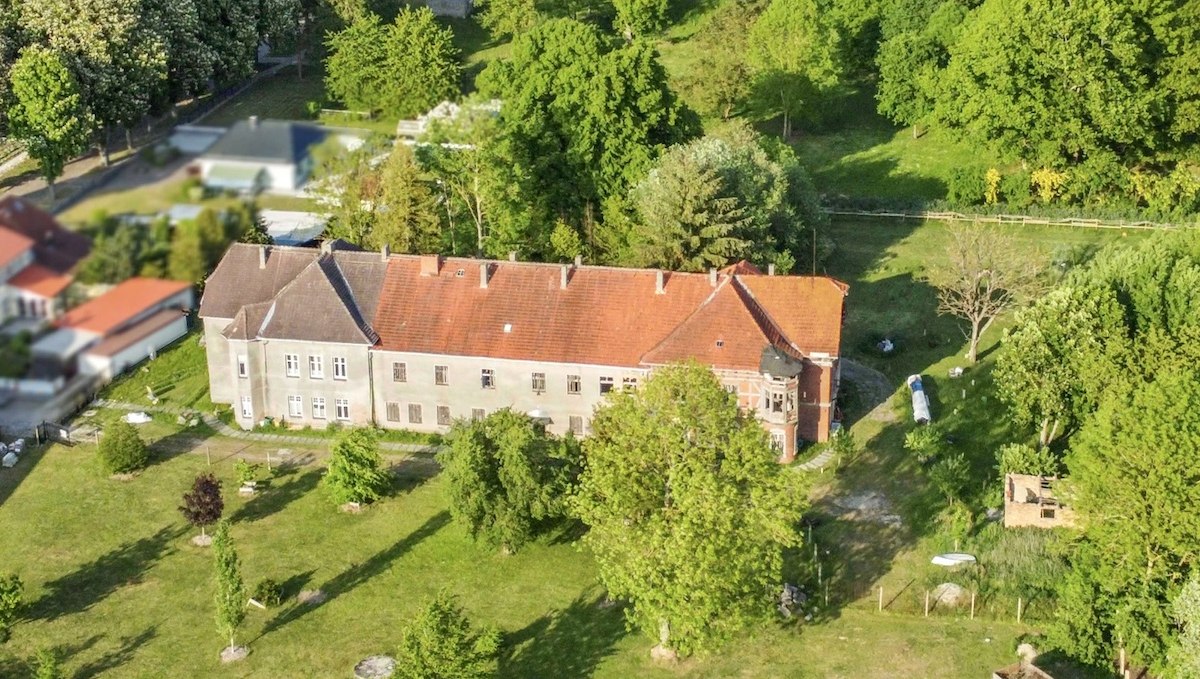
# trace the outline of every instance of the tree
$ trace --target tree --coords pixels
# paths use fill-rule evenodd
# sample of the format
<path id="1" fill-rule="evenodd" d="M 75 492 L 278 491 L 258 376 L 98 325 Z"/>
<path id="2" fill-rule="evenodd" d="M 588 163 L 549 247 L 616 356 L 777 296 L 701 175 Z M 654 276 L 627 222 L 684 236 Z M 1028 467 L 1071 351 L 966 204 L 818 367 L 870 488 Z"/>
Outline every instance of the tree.
<path id="1" fill-rule="evenodd" d="M 667 0 L 612 0 L 616 13 L 614 25 L 628 41 L 632 41 L 635 36 L 644 36 L 661 30 L 667 24 L 669 4 Z"/>
<path id="2" fill-rule="evenodd" d="M 930 468 L 929 473 L 930 479 L 934 485 L 946 498 L 948 505 L 952 506 L 961 499 L 962 492 L 967 480 L 970 469 L 965 457 L 962 453 L 954 453 L 939 460 Z"/>
<path id="3" fill-rule="evenodd" d="M 976 363 L 981 336 L 999 316 L 1034 296 L 1040 289 L 1040 275 L 1044 269 L 1039 258 L 1029 256 L 1014 245 L 1012 239 L 995 229 L 974 225 L 950 228 L 951 241 L 948 253 L 949 260 L 945 266 L 936 268 L 929 273 L 928 280 L 937 289 L 939 313 L 953 315 L 969 323 L 969 330 L 963 332 L 969 341 L 967 359 Z"/>
<path id="4" fill-rule="evenodd" d="M 54 200 L 54 183 L 62 173 L 65 163 L 83 151 L 91 130 L 92 120 L 84 105 L 79 86 L 63 60 L 54 52 L 44 47 L 33 45 L 24 49 L 12 68 L 10 77 L 13 105 L 8 112 L 12 135 L 24 142 L 28 154 L 38 162 L 40 171 L 47 182 L 52 200 Z"/>
<path id="5" fill-rule="evenodd" d="M 410 253 L 441 252 L 443 245 L 441 238 L 441 219 L 439 201 L 426 181 L 410 147 L 404 144 L 396 144 L 382 165 L 378 174 L 380 186 L 379 205 L 376 209 L 374 222 L 363 244 L 376 251 L 386 244 L 395 252 Z"/>
<path id="6" fill-rule="evenodd" d="M 231 209 L 227 218 L 230 225 L 229 230 L 237 242 L 260 245 L 273 245 L 273 238 L 269 235 L 266 223 L 260 215 L 257 206 L 252 203 L 243 202 Z"/>
<path id="7" fill-rule="evenodd" d="M 1173 619 L 1179 630 L 1178 638 L 1170 650 L 1168 666 L 1170 671 L 1169 676 L 1185 679 L 1189 677 L 1200 676 L 1200 574 L 1194 573 L 1175 596 L 1171 606 Z"/>
<path id="8" fill-rule="evenodd" d="M 1008 474 L 1020 474 L 1044 476 L 1058 476 L 1061 466 L 1059 458 L 1048 447 L 1036 447 L 1024 444 L 1013 443 L 1001 446 L 997 452 L 998 466 L 1001 478 Z"/>
<path id="9" fill-rule="evenodd" d="M 216 620 L 218 633 L 223 637 L 229 637 L 229 650 L 238 648 L 234 637 L 244 619 L 247 602 L 247 595 L 241 573 L 239 559 L 230 534 L 230 525 L 227 519 L 218 522 L 213 538 L 213 546 L 215 573 Z"/>
<path id="10" fill-rule="evenodd" d="M 545 433 L 529 416 L 503 408 L 478 421 L 459 421 L 452 427 L 448 446 L 437 455 L 447 477 L 451 514 L 455 520 L 464 524 L 474 539 L 481 539 L 507 553 L 514 552 L 535 536 L 541 524 L 565 516 L 564 498 L 578 471 L 578 449 L 573 439 L 557 440 Z"/>
<path id="11" fill-rule="evenodd" d="M 811 104 L 814 98 L 836 85 L 840 77 L 838 63 L 839 39 L 815 0 L 772 0 L 750 29 L 748 61 L 756 72 L 756 88 L 759 100 L 765 110 L 776 111 L 782 115 L 782 136 L 786 140 L 791 137 L 793 120 L 801 115 L 805 104 Z"/>
<path id="12" fill-rule="evenodd" d="M 497 675 L 501 635 L 492 629 L 479 630 L 473 629 L 465 613 L 451 594 L 441 591 L 425 604 L 405 627 L 397 656 L 396 676 L 400 679 L 483 679 Z"/>
<path id="13" fill-rule="evenodd" d="M 108 233 L 101 232 L 96 235 L 91 251 L 80 265 L 77 278 L 81 283 L 90 284 L 102 283 L 115 284 L 136 276 L 145 244 L 139 238 L 142 227 L 119 224 L 114 221 Z"/>
<path id="14" fill-rule="evenodd" d="M 529 30 L 542 19 L 538 11 L 536 0 L 480 0 L 475 4 L 479 13 L 480 24 L 489 32 L 494 39 L 502 39 L 509 36 L 517 36 Z"/>
<path id="15" fill-rule="evenodd" d="M 1200 529 L 1200 472 L 1193 463 L 1200 450 L 1200 383 L 1193 358 L 1190 367 L 1178 366 L 1159 372 L 1152 380 L 1110 389 L 1096 413 L 1075 436 L 1067 458 L 1076 509 L 1086 542 L 1094 546 L 1095 565 L 1088 576 L 1110 603 L 1101 626 L 1113 631 L 1112 637 L 1123 639 L 1131 654 L 1157 672 L 1162 667 L 1173 638 L 1168 605 L 1169 594 L 1191 570 Z"/>
<path id="16" fill-rule="evenodd" d="M 212 473 L 203 473 L 196 477 L 191 489 L 183 495 L 183 504 L 178 508 L 184 517 L 192 526 L 200 528 L 201 536 L 205 535 L 205 528 L 216 523 L 221 517 L 224 507 L 220 483 Z"/>
<path id="17" fill-rule="evenodd" d="M 427 111 L 442 100 L 451 98 L 457 93 L 461 67 L 459 50 L 455 47 L 450 29 L 439 25 L 429 8 L 412 9 L 405 7 L 390 25 L 384 26 L 376 15 L 368 14 L 358 19 L 344 30 L 329 37 L 328 44 L 331 53 L 326 65 L 326 82 L 329 92 L 351 108 L 401 118 L 412 118 Z"/>
<path id="18" fill-rule="evenodd" d="M 16 574 L 8 574 L 0 578 L 0 642 L 7 641 L 11 633 L 12 626 L 16 621 L 24 607 L 23 593 L 24 589 L 23 582 Z"/>
<path id="19" fill-rule="evenodd" d="M 1083 419 L 1093 410 L 1100 395 L 1099 386 L 1093 376 L 1107 370 L 1129 350 L 1129 338 L 1121 306 L 1113 290 L 1101 285 L 1067 285 L 1052 290 L 1029 307 L 1016 312 L 1014 326 L 1005 333 L 996 367 L 995 380 L 1000 397 L 1007 403 L 1016 421 L 1022 425 L 1039 426 L 1039 446 L 1047 446 L 1064 430 Z"/>
<path id="20" fill-rule="evenodd" d="M 316 195 L 319 203 L 325 207 L 328 224 L 325 234 L 326 238 L 337 238 L 361 245 L 365 243 L 374 225 L 380 200 L 381 185 L 375 158 L 391 151 L 391 144 L 386 140 L 373 136 L 367 138 L 361 146 L 348 152 L 333 138 L 313 148 L 314 170 L 309 190 Z"/>
<path id="21" fill-rule="evenodd" d="M 10 134 L 7 117 L 7 109 L 11 94 L 11 69 L 23 48 L 27 46 L 29 39 L 22 26 L 21 7 L 21 0 L 0 0 L 0 133 L 6 136 Z"/>
<path id="22" fill-rule="evenodd" d="M 940 79 L 942 71 L 949 60 L 949 48 L 958 38 L 959 28 L 965 19 L 969 8 L 959 0 L 913 0 L 892 0 L 884 3 L 881 21 L 887 39 L 880 45 L 876 58 L 879 83 L 877 89 L 878 110 L 895 122 L 912 125 L 914 139 L 918 133 L 918 125 L 929 120 L 942 93 Z"/>
<path id="23" fill-rule="evenodd" d="M 187 97 L 203 92 L 213 74 L 213 64 L 217 57 L 211 46 L 204 41 L 205 28 L 202 24 L 196 0 L 143 0 L 143 10 L 148 16 L 148 24 L 158 35 L 165 48 L 165 63 L 166 77 L 160 81 L 158 90 L 155 94 L 155 109 L 162 110 Z"/>
<path id="24" fill-rule="evenodd" d="M 231 240 L 228 225 L 217 212 L 210 208 L 204 208 L 197 216 L 195 220 L 195 228 L 199 239 L 202 258 L 201 263 L 205 274 L 212 269 L 221 258 Z"/>
<path id="25" fill-rule="evenodd" d="M 795 477 L 779 466 L 765 431 L 750 415 L 744 414 L 708 368 L 695 363 L 669 365 L 654 371 L 638 390 L 612 391 L 593 419 L 593 435 L 584 440 L 584 467 L 574 501 L 574 510 L 590 530 L 583 540 L 597 557 L 601 578 L 610 595 L 630 601 L 625 615 L 668 649 L 684 654 L 712 648 L 741 628 L 774 610 L 772 601 L 782 581 L 782 552 L 800 542 L 795 527 L 804 508 L 803 493 L 792 487 Z"/>
<path id="26" fill-rule="evenodd" d="M 176 226 L 174 235 L 171 241 L 168 259 L 168 272 L 171 279 L 195 283 L 202 282 L 207 273 L 207 263 L 202 239 L 196 222 L 192 220 L 186 220 Z"/>
<path id="27" fill-rule="evenodd" d="M 333 445 L 326 472 L 320 482 L 336 505 L 348 503 L 369 503 L 380 499 L 391 485 L 391 478 L 381 467 L 377 435 L 373 430 L 365 428 L 354 428 L 340 436 Z"/>
<path id="28" fill-rule="evenodd" d="M 240 80 L 253 74 L 259 41 L 259 0 L 195 0 L 197 11 L 202 28 L 201 39 L 213 55 L 212 76 L 217 84 L 226 84 Z"/>
<path id="29" fill-rule="evenodd" d="M 118 419 L 106 428 L 99 442 L 98 453 L 104 469 L 111 474 L 127 474 L 144 468 L 148 462 L 149 454 L 147 447 L 133 425 Z"/>
<path id="30" fill-rule="evenodd" d="M 751 93 L 753 80 L 751 69 L 746 56 L 749 49 L 749 31 L 758 14 L 757 3 L 747 0 L 737 0 L 719 5 L 698 33 L 695 42 L 700 51 L 699 62 L 686 83 L 693 100 L 707 112 L 717 115 L 728 121 L 737 108 L 744 103 Z"/>

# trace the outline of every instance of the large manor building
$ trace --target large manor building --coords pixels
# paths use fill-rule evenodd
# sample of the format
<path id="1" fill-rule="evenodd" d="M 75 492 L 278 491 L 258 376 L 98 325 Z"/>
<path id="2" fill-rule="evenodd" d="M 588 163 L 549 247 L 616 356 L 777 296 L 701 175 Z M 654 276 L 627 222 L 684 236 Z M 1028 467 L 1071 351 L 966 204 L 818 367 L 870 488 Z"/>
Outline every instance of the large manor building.
<path id="1" fill-rule="evenodd" d="M 476 418 L 505 407 L 531 414 L 553 432 L 587 435 L 595 407 L 614 389 L 634 388 L 657 366 L 691 358 L 709 366 L 745 410 L 755 413 L 787 461 L 793 458 L 800 440 L 824 441 L 836 420 L 840 340 L 847 285 L 829 277 L 773 276 L 744 263 L 702 274 L 652 270 L 404 255 L 357 251 L 335 240 L 320 249 L 234 244 L 207 280 L 200 306 L 213 402 L 232 404 L 239 425 L 247 429 L 267 418 L 294 426 L 365 425 L 444 433 L 456 418 Z"/>

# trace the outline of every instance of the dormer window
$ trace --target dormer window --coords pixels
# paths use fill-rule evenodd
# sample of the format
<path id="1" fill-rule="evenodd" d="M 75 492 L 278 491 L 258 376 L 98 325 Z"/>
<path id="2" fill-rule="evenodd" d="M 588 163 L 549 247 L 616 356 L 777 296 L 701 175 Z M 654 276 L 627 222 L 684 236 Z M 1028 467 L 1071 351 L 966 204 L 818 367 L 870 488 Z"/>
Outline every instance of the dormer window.
<path id="1" fill-rule="evenodd" d="M 725 344 L 724 340 L 722 339 L 717 339 L 715 343 L 716 347 L 719 348 L 723 348 Z"/>

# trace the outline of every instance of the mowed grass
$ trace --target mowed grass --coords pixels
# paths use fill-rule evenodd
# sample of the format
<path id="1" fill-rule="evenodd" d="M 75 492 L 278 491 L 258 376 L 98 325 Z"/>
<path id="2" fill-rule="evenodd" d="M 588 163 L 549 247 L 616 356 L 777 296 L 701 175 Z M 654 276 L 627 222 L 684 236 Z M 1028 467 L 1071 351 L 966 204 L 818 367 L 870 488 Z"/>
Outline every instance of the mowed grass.
<path id="1" fill-rule="evenodd" d="M 658 667 L 649 660 L 647 638 L 625 630 L 619 608 L 603 606 L 592 557 L 573 544 L 535 544 L 508 558 L 473 544 L 447 514 L 442 480 L 411 473 L 398 482 L 395 495 L 358 516 L 337 513 L 318 490 L 319 464 L 301 465 L 274 479 L 266 492 L 247 501 L 233 494 L 232 460 L 253 450 L 214 455 L 213 471 L 222 479 L 244 577 L 251 585 L 264 576 L 283 581 L 290 597 L 302 589 L 322 588 L 329 598 L 321 606 L 305 607 L 292 603 L 268 612 L 251 609 L 238 639 L 250 645 L 252 656 L 238 666 L 221 667 L 216 656 L 224 643 L 214 629 L 211 553 L 188 543 L 195 531 L 185 526 L 175 507 L 194 475 L 206 470 L 204 454 L 177 452 L 126 483 L 102 475 L 90 444 L 29 455 L 15 473 L 0 477 L 0 562 L 25 580 L 30 609 L 0 653 L 0 665 L 20 677 L 19 661 L 43 646 L 56 648 L 75 677 L 347 677 L 353 664 L 366 655 L 394 650 L 403 623 L 423 600 L 444 587 L 457 594 L 476 623 L 498 626 L 506 635 L 502 677 L 879 677 L 939 672 L 954 676 L 976 676 L 1011 659 L 1017 626 L 1001 622 L 934 620 L 850 610 L 828 621 L 802 627 L 771 625 L 737 640 L 718 655 L 689 660 L 676 667 Z M 181 440 L 159 445 L 179 452 Z"/>
<path id="2" fill-rule="evenodd" d="M 145 361 L 119 377 L 102 392 L 102 398 L 131 403 L 150 405 L 149 395 L 151 390 L 161 406 L 193 408 L 208 412 L 212 411 L 213 405 L 209 397 L 209 385 L 205 350 L 200 341 L 204 335 L 199 327 L 162 351 L 153 360 Z"/>

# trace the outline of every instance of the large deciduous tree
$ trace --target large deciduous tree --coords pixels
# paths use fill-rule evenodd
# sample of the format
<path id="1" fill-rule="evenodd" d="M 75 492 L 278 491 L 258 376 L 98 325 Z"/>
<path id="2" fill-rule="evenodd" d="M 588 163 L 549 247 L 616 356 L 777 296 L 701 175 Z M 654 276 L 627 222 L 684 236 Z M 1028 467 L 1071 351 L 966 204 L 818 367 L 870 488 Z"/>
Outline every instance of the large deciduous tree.
<path id="1" fill-rule="evenodd" d="M 982 335 L 998 317 L 1033 297 L 1040 289 L 1040 282 L 1044 267 L 1040 259 L 1014 246 L 1010 238 L 996 229 L 973 225 L 951 227 L 946 264 L 931 268 L 927 279 L 937 289 L 939 313 L 952 315 L 966 321 L 969 327 L 963 332 L 969 343 L 966 358 L 972 363 L 977 361 L 979 343 Z"/>
<path id="2" fill-rule="evenodd" d="M 506 552 L 516 551 L 536 535 L 547 522 L 565 515 L 564 497 L 578 472 L 578 448 L 573 439 L 559 440 L 549 435 L 528 416 L 503 408 L 478 421 L 460 421 L 452 428 L 448 445 L 438 456 L 448 480 L 451 515 L 468 529 L 472 536 Z"/>
<path id="3" fill-rule="evenodd" d="M 747 57 L 750 27 L 758 16 L 758 5 L 751 0 L 737 0 L 721 4 L 713 13 L 694 39 L 700 50 L 698 65 L 684 83 L 690 99 L 706 113 L 720 116 L 724 120 L 728 120 L 738 108 L 744 105 L 752 92 L 753 76 Z"/>
<path id="4" fill-rule="evenodd" d="M 93 122 L 84 104 L 79 87 L 67 65 L 55 52 L 35 44 L 25 49 L 12 68 L 10 78 L 13 104 L 8 113 L 12 136 L 24 142 L 27 153 L 38 162 L 41 174 L 46 179 L 53 201 L 55 181 L 62 174 L 65 163 L 85 149 Z"/>
<path id="5" fill-rule="evenodd" d="M 666 24 L 668 17 L 669 4 L 668 0 L 612 0 L 616 13 L 614 27 L 620 31 L 626 40 L 633 40 L 634 37 L 647 35 L 661 30 Z"/>
<path id="6" fill-rule="evenodd" d="M 214 57 L 212 78 L 219 84 L 231 83 L 251 75 L 254 69 L 259 41 L 258 27 L 259 0 L 195 0 L 198 16 L 202 27 L 201 38 Z"/>
<path id="7" fill-rule="evenodd" d="M 598 560 L 601 577 L 611 596 L 630 601 L 626 615 L 667 649 L 684 654 L 711 648 L 773 609 L 772 600 L 782 582 L 782 550 L 799 542 L 796 525 L 804 506 L 804 494 L 793 487 L 795 477 L 779 466 L 765 431 L 752 417 L 741 412 L 733 396 L 726 392 L 708 368 L 692 362 L 659 368 L 636 390 L 610 393 L 593 420 L 593 435 L 584 441 L 584 469 L 574 503 L 576 513 L 591 528 L 584 539 Z"/>
<path id="8" fill-rule="evenodd" d="M 805 105 L 812 105 L 815 99 L 838 83 L 840 77 L 839 40 L 818 0 L 772 0 L 750 29 L 748 59 L 757 74 L 755 88 L 760 105 L 764 110 L 779 113 L 782 118 L 782 134 L 785 139 L 790 138 L 794 121 L 805 113 Z"/>

